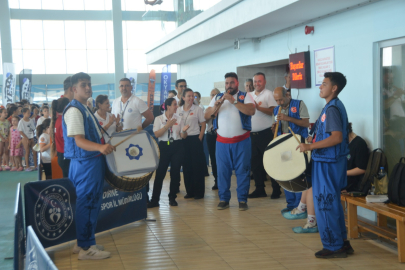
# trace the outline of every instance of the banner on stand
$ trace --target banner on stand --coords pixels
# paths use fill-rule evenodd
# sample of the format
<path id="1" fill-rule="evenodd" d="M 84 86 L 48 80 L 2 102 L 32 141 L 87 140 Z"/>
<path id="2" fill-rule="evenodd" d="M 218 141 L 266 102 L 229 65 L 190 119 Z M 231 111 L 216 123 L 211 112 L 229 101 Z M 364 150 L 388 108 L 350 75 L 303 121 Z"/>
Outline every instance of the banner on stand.
<path id="1" fill-rule="evenodd" d="M 4 63 L 3 66 L 3 84 L 2 94 L 3 92 L 2 99 L 2 103 L 5 107 L 8 103 L 14 103 L 15 99 L 15 91 L 16 79 L 15 68 L 15 64 L 11 63 Z"/>
<path id="2" fill-rule="evenodd" d="M 137 69 L 129 69 L 126 74 L 126 77 L 130 80 L 132 88 L 132 94 L 135 94 L 136 90 L 137 80 Z"/>
<path id="3" fill-rule="evenodd" d="M 20 73 L 19 77 L 20 101 L 24 99 L 25 99 L 31 102 L 31 98 L 32 78 L 32 70 L 30 69 L 23 69 Z"/>
<path id="4" fill-rule="evenodd" d="M 160 100 L 160 104 L 163 104 L 164 102 L 168 97 L 168 93 L 171 89 L 171 76 L 170 65 L 167 65 L 162 68 L 161 79 L 161 85 Z"/>
<path id="5" fill-rule="evenodd" d="M 52 261 L 39 240 L 32 227 L 33 226 L 28 226 L 27 231 L 27 252 L 25 262 L 25 269 L 30 270 L 38 269 L 57 270 L 57 268 Z"/>
<path id="6" fill-rule="evenodd" d="M 156 74 L 154 69 L 153 68 L 150 72 L 149 77 L 148 89 L 147 100 L 147 104 L 149 109 L 153 114 L 154 104 L 154 98 L 155 88 Z"/>

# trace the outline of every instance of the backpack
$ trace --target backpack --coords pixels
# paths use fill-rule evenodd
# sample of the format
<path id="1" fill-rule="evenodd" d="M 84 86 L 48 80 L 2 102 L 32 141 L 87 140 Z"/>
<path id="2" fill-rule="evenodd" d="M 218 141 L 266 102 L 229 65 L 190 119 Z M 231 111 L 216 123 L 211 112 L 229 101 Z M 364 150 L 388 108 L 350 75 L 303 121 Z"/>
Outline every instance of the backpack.
<path id="1" fill-rule="evenodd" d="M 387 159 L 382 149 L 381 148 L 377 148 L 372 151 L 369 156 L 367 167 L 366 171 L 361 182 L 360 182 L 358 187 L 358 191 L 364 193 L 366 196 L 371 188 L 372 183 L 374 183 L 374 178 L 378 173 L 380 169 L 380 167 L 384 167 L 384 169 L 387 173 L 388 169 L 388 166 Z"/>
<path id="2" fill-rule="evenodd" d="M 388 188 L 388 197 L 391 202 L 396 204 L 400 206 L 405 206 L 405 165 L 404 160 L 405 162 L 405 157 L 402 157 L 399 161 L 394 167 L 390 177 L 389 179 Z"/>

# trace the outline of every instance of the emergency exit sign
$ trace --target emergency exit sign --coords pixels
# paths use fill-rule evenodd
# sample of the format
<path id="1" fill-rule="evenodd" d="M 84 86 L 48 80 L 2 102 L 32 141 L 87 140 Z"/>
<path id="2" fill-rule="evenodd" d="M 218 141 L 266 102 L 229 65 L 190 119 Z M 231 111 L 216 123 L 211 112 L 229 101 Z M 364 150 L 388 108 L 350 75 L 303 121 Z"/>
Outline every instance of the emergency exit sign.
<path id="1" fill-rule="evenodd" d="M 311 81 L 310 58 L 310 53 L 309 51 L 303 52 L 289 55 L 289 61 L 291 81 L 291 88 L 301 89 L 304 88 L 311 88 Z"/>

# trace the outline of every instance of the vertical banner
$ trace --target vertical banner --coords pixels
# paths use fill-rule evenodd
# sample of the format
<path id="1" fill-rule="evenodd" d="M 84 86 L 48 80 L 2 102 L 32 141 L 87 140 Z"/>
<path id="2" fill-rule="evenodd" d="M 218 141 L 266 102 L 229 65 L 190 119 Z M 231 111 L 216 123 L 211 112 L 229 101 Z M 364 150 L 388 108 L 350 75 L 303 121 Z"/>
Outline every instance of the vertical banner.
<path id="1" fill-rule="evenodd" d="M 54 264 L 45 250 L 34 231 L 32 226 L 27 226 L 27 251 L 25 263 L 25 270 L 43 269 L 52 270 L 58 270 Z"/>
<path id="2" fill-rule="evenodd" d="M 149 76 L 148 90 L 147 99 L 147 104 L 149 109 L 153 114 L 154 102 L 154 96 L 155 88 L 156 74 L 154 69 L 152 69 Z"/>
<path id="3" fill-rule="evenodd" d="M 128 69 L 127 73 L 126 74 L 126 78 L 128 78 L 130 80 L 132 88 L 132 94 L 135 94 L 136 90 L 137 80 L 137 69 Z"/>
<path id="4" fill-rule="evenodd" d="M 2 103 L 5 107 L 8 103 L 13 103 L 15 100 L 15 89 L 16 81 L 15 68 L 15 64 L 11 63 L 4 63 L 3 68 L 3 88 L 2 92 L 3 92 L 2 99 Z"/>
<path id="5" fill-rule="evenodd" d="M 32 77 L 32 70 L 30 69 L 23 69 L 20 73 L 19 77 L 20 101 L 23 99 L 25 99 L 31 102 L 31 97 Z"/>
<path id="6" fill-rule="evenodd" d="M 167 99 L 168 95 L 168 93 L 171 89 L 170 90 L 171 84 L 171 78 L 170 65 L 167 65 L 162 68 L 161 79 L 161 85 L 160 100 L 160 104 L 163 104 L 166 99 Z"/>

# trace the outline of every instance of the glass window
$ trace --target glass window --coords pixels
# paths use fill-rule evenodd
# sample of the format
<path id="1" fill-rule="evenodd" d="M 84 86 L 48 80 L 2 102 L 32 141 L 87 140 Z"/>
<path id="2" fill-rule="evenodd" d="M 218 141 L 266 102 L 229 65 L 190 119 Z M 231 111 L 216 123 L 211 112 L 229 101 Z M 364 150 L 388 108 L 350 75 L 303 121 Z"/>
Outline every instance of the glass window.
<path id="1" fill-rule="evenodd" d="M 405 45 L 399 45 L 381 49 L 381 92 L 383 104 L 383 147 L 388 163 L 388 174 L 390 174 L 395 164 L 399 162 L 399 159 L 405 155 L 405 74 L 404 70 L 405 62 Z"/>
<path id="2" fill-rule="evenodd" d="M 41 9 L 41 0 L 19 0 L 19 8 L 24 9 Z"/>
<path id="3" fill-rule="evenodd" d="M 19 9 L 19 0 L 9 0 L 9 8 L 12 9 Z"/>
<path id="4" fill-rule="evenodd" d="M 86 32 L 87 48 L 88 50 L 95 49 L 107 49 L 107 47 L 106 26 L 104 21 L 86 21 Z"/>
<path id="5" fill-rule="evenodd" d="M 121 0 L 121 8 L 122 10 L 131 11 L 143 11 L 146 9 L 144 1 L 125 0 Z"/>
<path id="6" fill-rule="evenodd" d="M 46 49 L 65 49 L 65 40 L 64 25 L 64 21 L 43 21 L 44 43 L 45 50 Z"/>
<path id="7" fill-rule="evenodd" d="M 84 10 L 84 4 L 83 0 L 65 0 L 63 1 L 64 9 L 67 10 Z"/>
<path id="8" fill-rule="evenodd" d="M 105 50 L 89 50 L 87 51 L 88 71 L 90 73 L 108 73 L 108 60 L 107 51 Z"/>
<path id="9" fill-rule="evenodd" d="M 22 48 L 25 49 L 44 49 L 43 41 L 43 32 L 42 21 L 34 20 L 21 20 L 21 26 Z"/>
<path id="10" fill-rule="evenodd" d="M 32 73 L 35 74 L 45 74 L 44 51 L 42 50 L 23 50 L 23 68 L 28 69 L 32 69 Z M 18 69 L 17 72 L 19 72 Z"/>
<path id="11" fill-rule="evenodd" d="M 48 74 L 66 74 L 66 51 L 64 50 L 45 50 L 45 54 L 46 72 Z"/>
<path id="12" fill-rule="evenodd" d="M 42 0 L 42 9 L 51 10 L 63 10 L 63 1 L 61 0 Z"/>
<path id="13" fill-rule="evenodd" d="M 22 70 L 23 68 L 23 59 L 22 50 L 20 49 L 13 49 L 13 62 L 14 62 L 16 66 L 15 67 L 16 73 L 18 70 L 18 72 Z"/>
<path id="14" fill-rule="evenodd" d="M 85 22 L 83 21 L 65 21 L 65 33 L 66 45 L 66 49 L 86 49 L 86 37 Z"/>
<path id="15" fill-rule="evenodd" d="M 85 10 L 111 10 L 111 4 L 107 5 L 106 1 L 111 3 L 113 1 L 99 0 L 85 0 L 84 3 Z"/>
<path id="16" fill-rule="evenodd" d="M 11 37 L 12 41 L 12 48 L 15 49 L 22 49 L 21 34 L 21 24 L 20 20 L 10 20 Z"/>
<path id="17" fill-rule="evenodd" d="M 108 61 L 108 73 L 115 73 L 115 62 L 114 51 L 112 50 L 108 50 L 107 53 L 108 59 L 107 57 Z"/>
<path id="18" fill-rule="evenodd" d="M 87 59 L 86 50 L 66 50 L 67 68 L 67 73 L 72 74 L 74 74 L 80 72 L 87 72 Z"/>
<path id="19" fill-rule="evenodd" d="M 114 40 L 113 25 L 112 21 L 106 21 L 105 24 L 106 24 L 107 42 L 107 48 L 110 50 L 114 50 Z"/>

